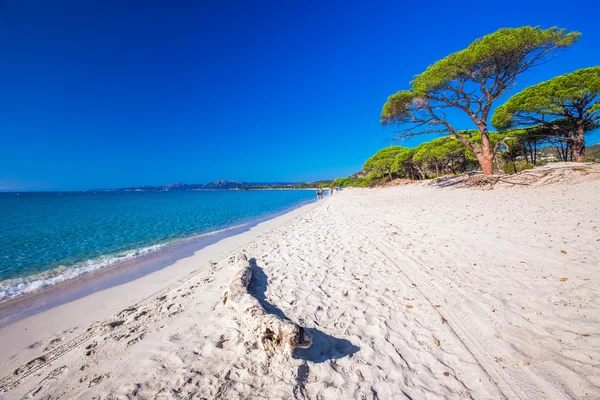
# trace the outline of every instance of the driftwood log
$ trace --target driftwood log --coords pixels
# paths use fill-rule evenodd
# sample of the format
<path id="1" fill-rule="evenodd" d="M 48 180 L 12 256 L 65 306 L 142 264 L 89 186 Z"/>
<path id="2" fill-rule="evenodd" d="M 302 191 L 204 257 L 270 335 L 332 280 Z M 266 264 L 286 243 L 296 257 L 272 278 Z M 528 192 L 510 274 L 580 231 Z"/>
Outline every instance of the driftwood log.
<path id="1" fill-rule="evenodd" d="M 229 289 L 224 293 L 223 304 L 227 304 L 235 310 L 246 327 L 251 330 L 264 350 L 268 352 L 279 352 L 290 355 L 296 347 L 304 348 L 311 346 L 312 338 L 301 327 L 292 322 L 267 313 L 256 298 L 247 292 L 252 275 L 252 266 L 245 254 L 241 253 L 236 257 L 237 271 L 230 282 Z"/>

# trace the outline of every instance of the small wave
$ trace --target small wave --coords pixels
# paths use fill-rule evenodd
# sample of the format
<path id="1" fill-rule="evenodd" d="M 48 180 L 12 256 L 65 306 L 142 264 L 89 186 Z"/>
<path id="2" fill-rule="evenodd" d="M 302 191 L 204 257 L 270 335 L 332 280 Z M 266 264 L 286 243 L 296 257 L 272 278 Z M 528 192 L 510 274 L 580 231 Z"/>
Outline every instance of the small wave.
<path id="1" fill-rule="evenodd" d="M 68 280 L 73 279 L 82 275 L 143 255 L 150 253 L 167 246 L 186 241 L 214 235 L 242 227 L 247 224 L 242 224 L 234 226 L 166 243 L 159 244 L 115 254 L 104 256 L 67 266 L 62 266 L 37 274 L 25 277 L 6 280 L 0 282 L 0 302 L 1 302 Z"/>

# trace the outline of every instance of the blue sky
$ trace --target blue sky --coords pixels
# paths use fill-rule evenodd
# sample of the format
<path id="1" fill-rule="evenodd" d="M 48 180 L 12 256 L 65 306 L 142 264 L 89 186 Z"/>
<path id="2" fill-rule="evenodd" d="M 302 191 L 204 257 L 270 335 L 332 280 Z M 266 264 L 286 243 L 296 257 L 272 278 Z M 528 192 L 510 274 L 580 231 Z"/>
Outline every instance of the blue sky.
<path id="1" fill-rule="evenodd" d="M 386 145 L 393 132 L 379 125 L 379 112 L 388 95 L 407 87 L 411 77 L 447 54 L 464 48 L 476 38 L 500 28 L 526 25 L 557 26 L 582 32 L 581 41 L 554 60 L 523 75 L 517 89 L 584 67 L 600 65 L 600 30 L 597 26 L 598 5 L 591 1 L 574 8 L 555 1 L 441 2 L 215 1 L 61 1 L 5 0 L 0 10 L 0 190 L 66 190 L 164 184 L 174 182 L 200 183 L 218 179 L 253 181 L 298 181 L 341 177 L 359 170 L 366 158 Z M 456 116 L 453 122 L 462 128 L 471 128 L 466 119 Z M 419 137 L 399 144 L 413 146 L 429 138 Z"/>

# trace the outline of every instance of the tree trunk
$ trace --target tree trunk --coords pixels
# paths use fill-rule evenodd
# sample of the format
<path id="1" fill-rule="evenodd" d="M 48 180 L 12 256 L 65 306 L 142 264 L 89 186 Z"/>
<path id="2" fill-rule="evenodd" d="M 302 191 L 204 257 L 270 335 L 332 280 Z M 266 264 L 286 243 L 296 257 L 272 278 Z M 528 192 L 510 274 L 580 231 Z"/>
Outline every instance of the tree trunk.
<path id="1" fill-rule="evenodd" d="M 565 144 L 565 146 L 563 146 L 563 142 L 561 141 L 562 158 L 564 162 L 570 161 L 568 160 L 569 152 L 569 145 L 570 147 L 568 140 Z"/>
<path id="2" fill-rule="evenodd" d="M 475 146 L 461 134 L 455 132 L 454 136 L 473 152 L 478 160 L 484 175 L 493 175 L 493 164 L 494 156 L 489 138 L 489 133 L 485 123 L 481 122 L 476 122 L 481 133 L 481 147 Z"/>
<path id="3" fill-rule="evenodd" d="M 421 168 L 417 165 L 415 163 L 415 168 L 416 168 L 420 175 L 422 180 L 425 180 L 426 178 L 425 174 L 424 173 Z"/>
<path id="4" fill-rule="evenodd" d="M 573 150 L 573 143 L 571 143 L 571 145 L 569 147 L 569 161 L 572 162 L 573 160 L 574 153 Z"/>
<path id="5" fill-rule="evenodd" d="M 502 168 L 502 166 L 499 159 L 497 153 L 494 157 L 496 164 L 498 170 L 501 170 Z"/>
<path id="6" fill-rule="evenodd" d="M 436 172 L 436 176 L 439 177 L 440 173 L 439 175 L 439 166 L 437 160 L 435 163 Z"/>
<path id="7" fill-rule="evenodd" d="M 483 160 L 480 160 L 481 166 L 482 166 L 483 174 L 487 176 L 488 175 L 492 175 L 493 173 L 493 159 L 490 154 L 490 156 L 483 158 Z"/>
<path id="8" fill-rule="evenodd" d="M 476 156 L 479 162 L 482 169 L 484 175 L 488 176 L 493 174 L 493 157 L 491 154 L 487 154 L 487 155 L 480 152 L 480 153 L 476 154 Z"/>
<path id="9" fill-rule="evenodd" d="M 585 132 L 584 125 L 584 120 L 580 118 L 577 124 L 577 137 L 572 144 L 573 154 L 577 162 L 584 162 L 585 158 L 585 145 L 584 136 Z M 580 114 L 581 116 L 581 111 Z"/>
<path id="10" fill-rule="evenodd" d="M 479 154 L 476 153 L 477 158 L 482 168 L 484 175 L 488 176 L 493 174 L 493 156 L 490 142 L 488 134 L 487 129 L 480 128 L 482 145 Z"/>
<path id="11" fill-rule="evenodd" d="M 585 160 L 585 145 L 583 141 L 577 141 L 573 142 L 572 147 L 572 154 L 575 159 L 576 162 L 584 162 Z"/>
<path id="12" fill-rule="evenodd" d="M 561 149 L 557 143 L 555 146 L 555 148 L 556 148 L 559 161 L 562 161 L 562 153 Z"/>

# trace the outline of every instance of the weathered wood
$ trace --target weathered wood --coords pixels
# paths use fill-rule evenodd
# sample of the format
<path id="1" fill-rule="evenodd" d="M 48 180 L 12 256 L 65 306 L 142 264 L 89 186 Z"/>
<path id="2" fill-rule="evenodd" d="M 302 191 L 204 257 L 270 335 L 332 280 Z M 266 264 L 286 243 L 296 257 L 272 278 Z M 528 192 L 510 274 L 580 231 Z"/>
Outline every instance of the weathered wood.
<path id="1" fill-rule="evenodd" d="M 241 253 L 236 258 L 237 271 L 230 282 L 229 288 L 223 296 L 223 304 L 227 304 L 235 310 L 246 327 L 251 330 L 264 350 L 268 352 L 278 351 L 290 355 L 296 347 L 309 347 L 312 342 L 311 337 L 299 326 L 292 322 L 267 313 L 255 297 L 248 293 L 248 288 L 252 275 L 252 266 L 245 254 Z"/>

